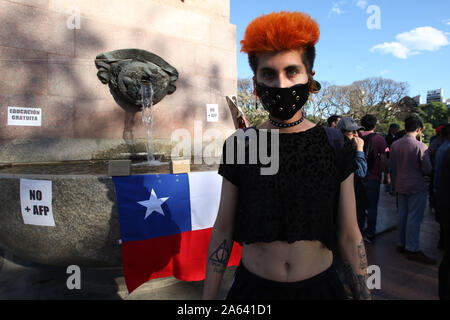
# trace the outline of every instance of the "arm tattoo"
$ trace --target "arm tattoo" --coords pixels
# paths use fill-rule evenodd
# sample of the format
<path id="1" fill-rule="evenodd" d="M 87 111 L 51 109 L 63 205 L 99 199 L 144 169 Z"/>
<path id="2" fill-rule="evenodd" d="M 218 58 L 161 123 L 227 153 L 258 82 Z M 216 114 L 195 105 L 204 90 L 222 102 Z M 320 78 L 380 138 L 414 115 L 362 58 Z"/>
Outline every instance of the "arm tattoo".
<path id="1" fill-rule="evenodd" d="M 362 270 L 366 270 L 368 266 L 367 257 L 365 251 L 364 243 L 362 239 L 361 241 L 357 248 L 358 248 L 358 254 L 360 261 L 360 269 Z"/>
<path id="2" fill-rule="evenodd" d="M 357 247 L 358 251 L 359 265 L 361 271 L 364 271 L 364 275 L 354 273 L 350 264 L 348 261 L 343 261 L 343 271 L 347 282 L 350 287 L 354 299 L 359 300 L 367 300 L 371 299 L 370 291 L 367 286 L 367 277 L 366 270 L 368 265 L 363 240 Z"/>
<path id="3" fill-rule="evenodd" d="M 224 273 L 227 266 L 228 262 L 231 252 L 231 247 L 228 245 L 227 240 L 224 240 L 216 250 L 212 253 L 208 259 L 209 263 L 214 266 L 213 270 L 218 273 Z"/>
<path id="4" fill-rule="evenodd" d="M 351 266 L 347 261 L 343 261 L 343 271 L 345 278 L 346 282 L 348 285 L 351 291 L 353 297 L 359 296 L 356 290 L 357 286 L 356 284 L 357 282 L 355 274 L 354 274 Z"/>

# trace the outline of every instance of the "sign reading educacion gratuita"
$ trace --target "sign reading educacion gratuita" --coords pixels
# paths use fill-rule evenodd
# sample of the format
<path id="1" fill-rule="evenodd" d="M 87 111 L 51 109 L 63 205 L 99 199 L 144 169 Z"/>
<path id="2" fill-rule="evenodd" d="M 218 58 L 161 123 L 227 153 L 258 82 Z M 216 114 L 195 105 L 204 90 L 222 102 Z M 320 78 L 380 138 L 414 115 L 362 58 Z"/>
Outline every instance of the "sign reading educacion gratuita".
<path id="1" fill-rule="evenodd" d="M 8 125 L 25 126 L 41 126 L 42 112 L 42 108 L 26 108 L 22 107 L 8 106 Z"/>
<path id="2" fill-rule="evenodd" d="M 25 224 L 48 226 L 55 226 L 52 210 L 52 181 L 40 180 L 20 179 L 20 195 L 22 216 Z"/>

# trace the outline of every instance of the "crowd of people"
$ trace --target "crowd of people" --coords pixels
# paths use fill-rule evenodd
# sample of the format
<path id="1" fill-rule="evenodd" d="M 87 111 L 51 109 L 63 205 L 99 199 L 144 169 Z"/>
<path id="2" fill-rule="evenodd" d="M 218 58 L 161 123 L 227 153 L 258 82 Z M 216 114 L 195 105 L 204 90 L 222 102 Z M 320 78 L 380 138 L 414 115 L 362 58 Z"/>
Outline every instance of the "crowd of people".
<path id="1" fill-rule="evenodd" d="M 396 251 L 411 260 L 430 265 L 436 264 L 436 260 L 423 253 L 420 248 L 420 230 L 427 204 L 427 198 L 429 198 L 429 205 L 437 221 L 440 225 L 440 237 L 438 248 L 444 250 L 444 256 L 439 267 L 439 295 L 441 299 L 450 299 L 449 273 L 450 267 L 450 229 L 450 182 L 450 124 L 442 124 L 436 128 L 436 135 L 431 138 L 429 146 L 422 142 L 423 136 L 423 124 L 420 118 L 416 116 L 411 116 L 405 119 L 404 124 L 405 129 L 400 131 L 400 125 L 396 123 L 390 125 L 387 133 L 383 135 L 375 133 L 377 121 L 375 116 L 368 114 L 361 118 L 360 125 L 351 117 L 330 116 L 327 121 L 329 126 L 339 129 L 347 139 L 352 140 L 355 150 L 355 160 L 356 168 L 354 180 L 358 225 L 366 243 L 373 243 L 375 235 L 380 187 L 382 176 L 386 193 L 397 198 L 397 244 Z"/>

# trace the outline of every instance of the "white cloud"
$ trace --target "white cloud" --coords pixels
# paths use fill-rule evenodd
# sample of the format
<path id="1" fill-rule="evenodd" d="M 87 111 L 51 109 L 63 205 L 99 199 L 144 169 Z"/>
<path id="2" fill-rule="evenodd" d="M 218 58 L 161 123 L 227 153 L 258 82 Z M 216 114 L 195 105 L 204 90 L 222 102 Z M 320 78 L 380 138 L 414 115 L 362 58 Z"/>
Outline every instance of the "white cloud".
<path id="1" fill-rule="evenodd" d="M 405 59 L 407 58 L 410 51 L 408 48 L 397 42 L 389 42 L 391 43 L 384 42 L 386 43 L 376 45 L 376 46 L 372 47 L 370 51 L 372 52 L 376 51 L 380 51 L 384 54 L 390 53 L 394 55 L 396 57 L 401 59 Z"/>
<path id="2" fill-rule="evenodd" d="M 441 21 L 445 24 L 450 26 L 450 19 L 446 19 L 446 20 Z"/>
<path id="3" fill-rule="evenodd" d="M 354 68 L 358 71 L 362 71 L 360 70 L 364 69 L 360 66 L 358 65 Z"/>
<path id="4" fill-rule="evenodd" d="M 333 6 L 329 13 L 329 17 L 334 14 L 340 15 L 344 13 L 344 12 L 340 7 L 338 3 L 334 2 L 333 1 Z M 342 4 L 346 2 L 339 2 Z"/>
<path id="5" fill-rule="evenodd" d="M 380 70 L 380 75 L 384 75 L 389 73 L 392 71 L 388 70 L 382 70 L 381 72 Z"/>
<path id="6" fill-rule="evenodd" d="M 439 50 L 440 47 L 448 45 L 449 43 L 447 38 L 442 31 L 435 29 L 430 26 L 417 28 L 411 31 L 402 33 L 396 36 L 397 41 L 403 44 L 409 48 L 413 50 L 426 51 L 434 51 Z"/>
<path id="7" fill-rule="evenodd" d="M 384 54 L 389 53 L 400 59 L 406 59 L 410 56 L 418 54 L 422 51 L 438 51 L 440 48 L 449 44 L 449 42 L 445 34 L 441 31 L 428 26 L 417 28 L 408 32 L 401 33 L 396 36 L 396 42 L 386 42 L 382 44 L 378 44 L 371 48 L 370 52 L 380 51 Z"/>
<path id="8" fill-rule="evenodd" d="M 357 6 L 362 9 L 364 10 L 366 9 L 368 5 L 368 1 L 364 0 L 358 0 L 356 4 L 356 6 Z"/>

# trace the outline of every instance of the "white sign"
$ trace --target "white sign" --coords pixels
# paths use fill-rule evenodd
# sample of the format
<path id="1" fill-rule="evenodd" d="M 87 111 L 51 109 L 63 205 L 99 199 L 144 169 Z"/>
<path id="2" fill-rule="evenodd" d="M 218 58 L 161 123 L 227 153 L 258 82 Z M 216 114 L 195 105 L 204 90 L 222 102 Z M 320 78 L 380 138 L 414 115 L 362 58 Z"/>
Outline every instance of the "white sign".
<path id="1" fill-rule="evenodd" d="M 27 108 L 11 106 L 8 106 L 8 125 L 25 126 L 41 126 L 42 112 L 42 108 Z"/>
<path id="2" fill-rule="evenodd" d="M 55 226 L 52 210 L 52 181 L 42 180 L 38 180 L 20 179 L 20 195 L 22 216 L 25 224 L 48 226 Z"/>
<path id="3" fill-rule="evenodd" d="M 206 105 L 207 111 L 207 122 L 218 122 L 218 104 L 208 104 Z"/>

